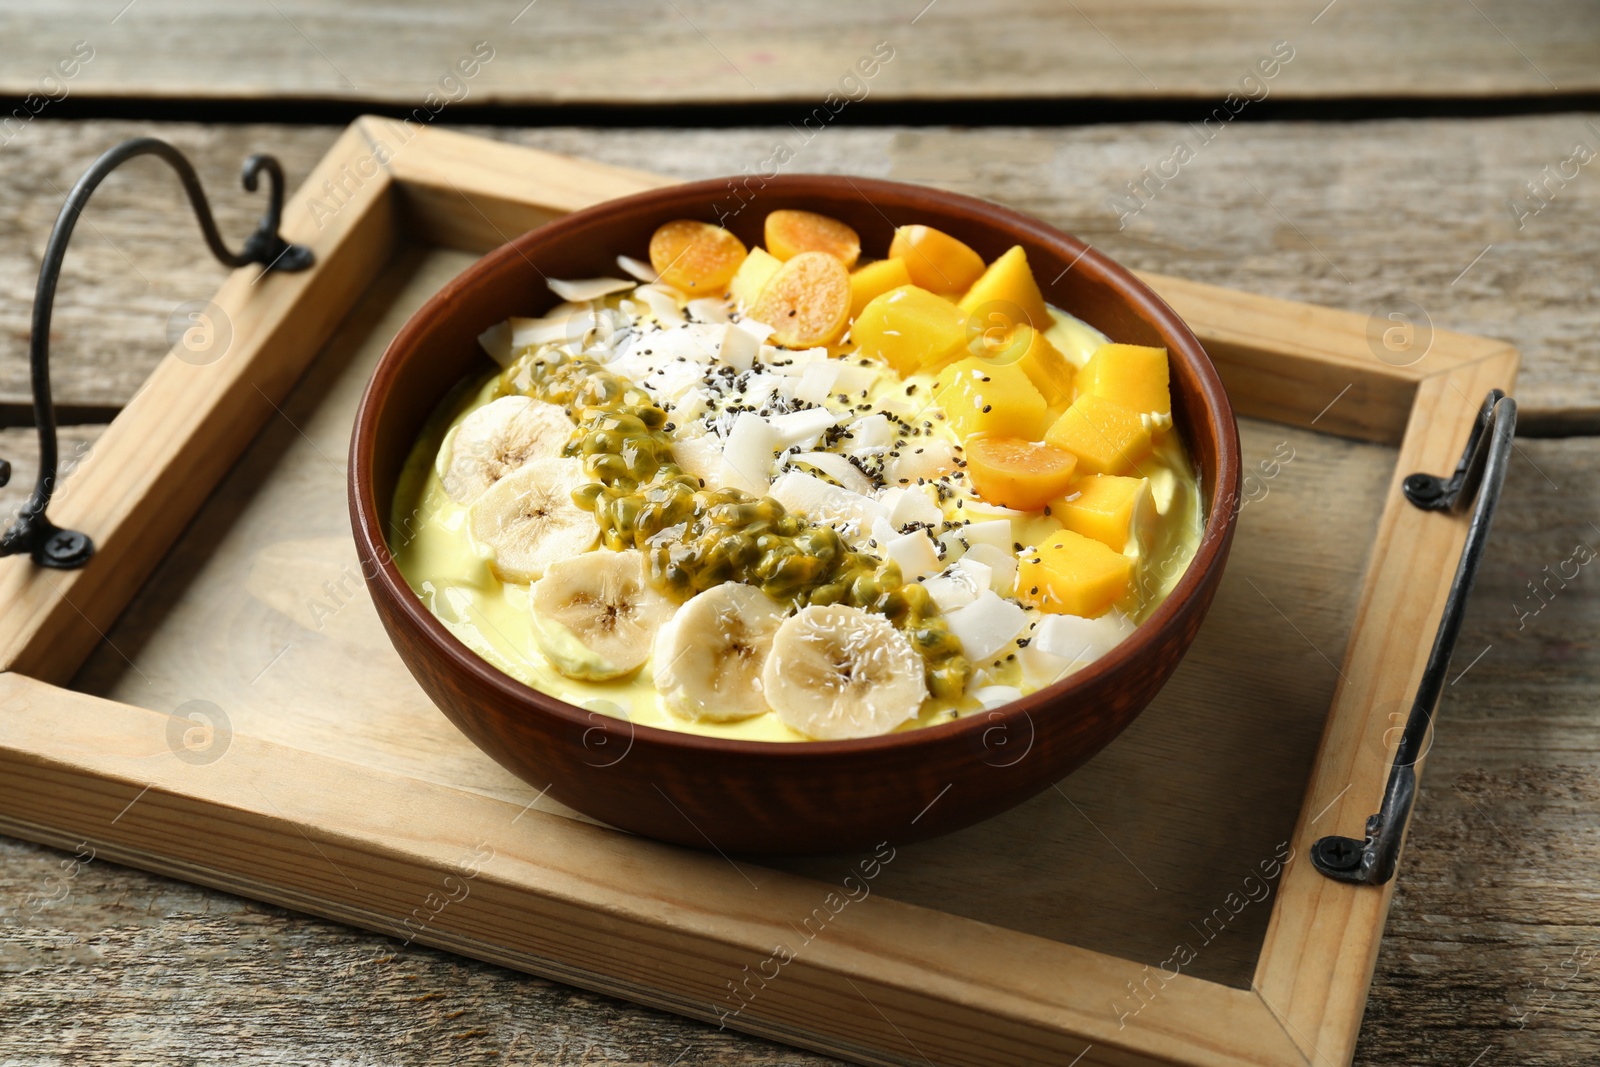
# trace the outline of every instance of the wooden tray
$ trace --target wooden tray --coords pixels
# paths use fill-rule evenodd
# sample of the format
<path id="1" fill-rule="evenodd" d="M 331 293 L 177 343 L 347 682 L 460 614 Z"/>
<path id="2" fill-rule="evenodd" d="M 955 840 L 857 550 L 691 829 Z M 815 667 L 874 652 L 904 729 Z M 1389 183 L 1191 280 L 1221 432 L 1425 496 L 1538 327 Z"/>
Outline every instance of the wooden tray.
<path id="1" fill-rule="evenodd" d="M 1333 883 L 1304 858 L 1316 836 L 1359 832 L 1378 800 L 1464 539 L 1466 520 L 1407 506 L 1398 489 L 1405 473 L 1450 471 L 1487 390 L 1512 387 L 1518 354 L 1504 343 L 1439 331 L 1407 367 L 1377 358 L 1366 317 L 1147 275 L 1206 343 L 1241 414 L 1247 489 L 1227 578 L 1198 641 L 1172 682 L 1134 727 L 1085 768 L 1030 803 L 973 829 L 911 848 L 768 864 L 647 842 L 591 823 L 506 774 L 453 730 L 416 687 L 384 637 L 362 586 L 347 523 L 344 461 L 354 403 L 379 352 L 411 311 L 477 254 L 549 218 L 665 179 L 370 117 L 353 124 L 286 207 L 285 236 L 313 247 L 318 265 L 302 275 L 235 273 L 213 299 L 232 321 L 232 349 L 205 367 L 169 355 L 63 486 L 51 517 L 94 536 L 100 552 L 83 571 L 44 571 L 13 557 L 0 573 L 0 831 L 63 847 L 87 841 L 99 855 L 867 1063 L 1340 1064 L 1350 1060 L 1392 889 Z"/>

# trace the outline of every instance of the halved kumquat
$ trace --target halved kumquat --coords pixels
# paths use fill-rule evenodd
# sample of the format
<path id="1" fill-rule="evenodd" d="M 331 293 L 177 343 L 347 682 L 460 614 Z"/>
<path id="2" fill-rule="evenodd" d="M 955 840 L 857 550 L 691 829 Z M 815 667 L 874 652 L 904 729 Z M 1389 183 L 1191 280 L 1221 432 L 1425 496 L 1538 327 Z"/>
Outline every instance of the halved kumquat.
<path id="1" fill-rule="evenodd" d="M 849 274 L 840 260 L 824 252 L 802 252 L 785 262 L 765 284 L 750 311 L 750 318 L 774 327 L 773 341 L 790 349 L 833 344 L 842 336 L 848 323 L 851 298 Z"/>
<path id="2" fill-rule="evenodd" d="M 715 225 L 695 220 L 681 219 L 662 224 L 654 233 L 649 244 L 649 261 L 664 283 L 696 297 L 721 295 L 746 257 L 746 247 L 733 233 Z"/>
<path id="3" fill-rule="evenodd" d="M 860 255 L 860 240 L 857 232 L 844 223 L 825 215 L 805 211 L 784 209 L 774 211 L 765 216 L 764 231 L 766 247 L 778 259 L 786 261 L 803 252 L 816 251 L 832 255 L 843 263 L 847 270 L 853 268 Z"/>
<path id="4" fill-rule="evenodd" d="M 966 472 L 975 491 L 986 503 L 1027 511 L 1038 510 L 1065 492 L 1076 470 L 1077 458 L 1070 452 L 1042 442 L 1004 436 L 978 435 L 967 439 L 964 445 Z"/>

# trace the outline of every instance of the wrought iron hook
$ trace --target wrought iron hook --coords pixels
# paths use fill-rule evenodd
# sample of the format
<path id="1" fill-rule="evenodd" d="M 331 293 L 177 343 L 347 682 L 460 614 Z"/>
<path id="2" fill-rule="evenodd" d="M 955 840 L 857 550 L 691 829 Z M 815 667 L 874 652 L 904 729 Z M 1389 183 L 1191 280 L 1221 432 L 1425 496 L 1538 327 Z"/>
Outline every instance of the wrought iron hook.
<path id="1" fill-rule="evenodd" d="M 101 155 L 72 188 L 51 233 L 42 262 L 33 309 L 30 345 L 30 363 L 35 421 L 39 437 L 39 474 L 31 497 L 0 541 L 0 556 L 28 553 L 37 565 L 60 569 L 80 568 L 94 553 L 94 544 L 85 533 L 57 528 L 45 514 L 56 487 L 58 468 L 57 430 L 49 374 L 49 334 L 56 286 L 68 243 L 89 196 L 114 169 L 127 160 L 144 155 L 158 155 L 176 171 L 198 220 L 209 250 L 224 265 L 235 268 L 256 262 L 267 271 L 297 272 L 311 266 L 315 258 L 306 246 L 286 243 L 279 234 L 284 194 L 283 170 L 275 158 L 261 153 L 248 157 L 241 178 L 246 191 L 255 192 L 263 171 L 270 181 L 268 210 L 239 253 L 230 252 L 224 244 L 196 172 L 181 151 L 159 139 L 146 137 L 128 140 Z M 10 464 L 0 459 L 0 486 L 9 481 Z"/>
<path id="2" fill-rule="evenodd" d="M 1503 485 L 1515 431 L 1516 403 L 1499 390 L 1491 390 L 1483 404 L 1456 470 L 1448 480 L 1424 473 L 1410 474 L 1401 485 L 1408 500 L 1420 509 L 1460 512 L 1476 500 L 1465 542 L 1436 636 L 1396 751 L 1379 811 L 1367 819 L 1364 841 L 1337 835 L 1324 836 L 1313 844 L 1310 855 L 1314 868 L 1331 879 L 1363 885 L 1382 885 L 1394 876 L 1404 830 L 1416 797 L 1416 768 L 1442 689 Z"/>

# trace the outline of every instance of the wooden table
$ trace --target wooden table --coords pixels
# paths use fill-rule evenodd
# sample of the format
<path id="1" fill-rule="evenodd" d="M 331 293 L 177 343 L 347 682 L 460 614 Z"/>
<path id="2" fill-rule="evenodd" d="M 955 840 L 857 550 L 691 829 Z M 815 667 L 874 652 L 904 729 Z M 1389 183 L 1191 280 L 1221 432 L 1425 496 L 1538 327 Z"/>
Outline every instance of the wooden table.
<path id="1" fill-rule="evenodd" d="M 523 143 L 693 178 L 754 168 L 875 40 L 894 40 L 897 51 L 865 101 L 806 144 L 793 169 L 863 173 L 934 184 L 1006 202 L 1079 234 L 1131 266 L 1372 313 L 1401 298 L 1421 304 L 1435 325 L 1507 338 L 1522 347 L 1523 434 L 1446 695 L 1356 1060 L 1363 1064 L 1587 1064 L 1600 1055 L 1600 836 L 1599 603 L 1586 570 L 1534 615 L 1527 584 L 1583 544 L 1600 548 L 1600 441 L 1600 311 L 1600 181 L 1588 163 L 1537 206 L 1523 186 L 1585 145 L 1600 149 L 1600 20 L 1582 3 L 1218 3 L 1143 13 L 1130 4 L 1008 4 L 999 16 L 951 0 L 885 15 L 864 5 L 818 4 L 791 33 L 792 5 L 721 10 L 680 0 L 636 19 L 639 35 L 598 39 L 590 16 L 548 0 L 467 23 L 428 7 L 290 3 L 216 11 L 116 0 L 9 16 L 0 91 L 23 93 L 79 39 L 96 50 L 51 109 L 9 130 L 0 170 L 0 453 L 18 468 L 0 497 L 9 511 L 33 479 L 25 348 L 38 257 L 66 189 L 94 156 L 123 137 L 152 132 L 178 143 L 198 165 L 228 235 L 247 232 L 258 206 L 234 190 L 239 162 L 251 150 L 276 152 L 295 183 L 334 140 L 334 127 L 230 121 L 345 116 L 361 100 L 408 110 L 477 39 L 497 50 L 453 115 L 569 124 L 479 131 Z M 67 855 L 0 838 L 0 938 L 0 1062 L 234 1062 L 427 1063 L 811 1063 L 824 1059 L 428 949 L 409 948 L 373 967 L 391 940 L 98 861 L 82 867 L 59 899 L 25 909 Z M 167 315 L 220 282 L 168 172 L 145 160 L 111 178 L 90 208 L 68 261 L 55 316 L 55 371 L 69 457 L 127 400 L 162 352 Z M 1218 134 L 1132 214 L 1124 185 L 1173 151 L 1277 39 L 1297 49 L 1264 99 Z M 1099 116 L 1153 121 L 966 129 L 939 123 L 1004 121 L 1018 115 L 1036 122 Z M 204 115 L 204 124 L 111 121 L 92 115 Z M 1340 121 L 1355 107 L 1377 114 L 1457 116 Z M 660 109 L 701 100 L 733 103 L 708 112 Z M 751 128 L 699 129 L 697 120 L 754 122 Z M 1025 95 L 1027 105 L 972 102 Z"/>

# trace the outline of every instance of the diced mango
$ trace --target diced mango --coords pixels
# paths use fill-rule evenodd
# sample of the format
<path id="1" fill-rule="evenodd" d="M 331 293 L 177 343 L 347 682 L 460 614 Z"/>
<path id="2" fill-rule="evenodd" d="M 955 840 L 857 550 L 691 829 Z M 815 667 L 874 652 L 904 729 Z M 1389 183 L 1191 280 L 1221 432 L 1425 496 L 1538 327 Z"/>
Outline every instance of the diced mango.
<path id="1" fill-rule="evenodd" d="M 959 305 L 969 314 L 977 313 L 985 304 L 996 303 L 1013 305 L 1020 310 L 1022 319 L 1012 325 L 1024 324 L 1039 330 L 1047 330 L 1053 321 L 1021 246 L 1014 246 L 993 262 L 963 296 Z"/>
<path id="2" fill-rule="evenodd" d="M 1019 364 L 1044 397 L 1051 408 L 1063 408 L 1073 401 L 1076 368 L 1045 336 L 1042 331 L 1023 325 L 1017 327 L 1015 342 L 1019 344 L 1027 344 Z"/>
<path id="3" fill-rule="evenodd" d="M 1018 598 L 1046 613 L 1094 617 L 1101 615 L 1126 594 L 1132 575 L 1132 560 L 1097 541 L 1065 528 L 1020 560 L 1016 587 Z"/>
<path id="4" fill-rule="evenodd" d="M 1093 394 L 1080 394 L 1074 402 L 1046 431 L 1043 439 L 1078 456 L 1080 469 L 1085 473 L 1122 475 L 1136 469 L 1138 462 L 1151 450 L 1151 433 L 1138 413 L 1115 402 Z"/>
<path id="5" fill-rule="evenodd" d="M 1130 537 L 1137 537 L 1136 529 L 1147 528 L 1154 520 L 1149 478 L 1108 475 L 1092 475 L 1082 479 L 1074 486 L 1075 495 L 1050 502 L 1051 513 L 1066 529 L 1098 541 L 1117 552 L 1125 552 Z"/>
<path id="6" fill-rule="evenodd" d="M 966 244 L 943 232 L 925 225 L 897 227 L 889 249 L 889 257 L 904 259 L 913 283 L 934 293 L 960 294 L 966 291 L 984 272 L 985 268 L 982 258 Z"/>
<path id="7" fill-rule="evenodd" d="M 851 318 L 858 318 L 863 310 L 870 301 L 893 289 L 912 284 L 903 259 L 884 259 L 859 268 L 851 273 Z"/>
<path id="8" fill-rule="evenodd" d="M 943 410 L 953 430 L 963 440 L 979 433 L 1037 441 L 1048 423 L 1048 409 L 1043 397 L 1017 364 L 997 365 L 968 356 L 941 372 L 935 387 L 935 401 Z"/>
<path id="9" fill-rule="evenodd" d="M 741 309 L 747 309 L 754 304 L 761 290 L 782 265 L 783 261 L 759 247 L 752 248 L 729 283 L 730 294 Z"/>
<path id="10" fill-rule="evenodd" d="M 679 219 L 663 224 L 653 233 L 649 246 L 650 262 L 663 282 L 696 297 L 721 295 L 748 254 L 744 244 L 730 231 L 710 223 L 687 219 Z"/>
<path id="11" fill-rule="evenodd" d="M 796 349 L 831 344 L 839 340 L 847 327 L 850 292 L 848 273 L 839 259 L 825 252 L 800 252 L 785 262 L 766 284 L 750 310 L 751 319 L 774 327 L 771 339 L 774 343 Z"/>
<path id="12" fill-rule="evenodd" d="M 836 256 L 848 270 L 854 266 L 860 254 L 860 242 L 856 231 L 845 223 L 831 217 L 805 211 L 784 209 L 770 212 L 764 221 L 764 235 L 767 246 L 775 257 L 785 261 L 804 251 L 820 251 Z"/>
<path id="13" fill-rule="evenodd" d="M 1170 415 L 1169 368 L 1167 351 L 1163 348 L 1123 344 L 1106 344 L 1097 349 L 1077 375 L 1077 395 L 1095 395 L 1114 401 L 1134 411 Z"/>
<path id="14" fill-rule="evenodd" d="M 1024 511 L 1037 511 L 1065 491 L 1071 482 L 1076 466 L 1076 457 L 1069 452 L 1041 442 L 1006 436 L 977 435 L 967 438 L 964 443 L 967 476 L 981 500 L 991 504 Z"/>
<path id="15" fill-rule="evenodd" d="M 965 339 L 964 319 L 957 308 L 926 290 L 913 285 L 904 285 L 877 296 L 865 305 L 851 327 L 851 339 L 858 347 L 859 355 L 884 359 L 903 376 L 936 367 L 959 349 Z"/>

